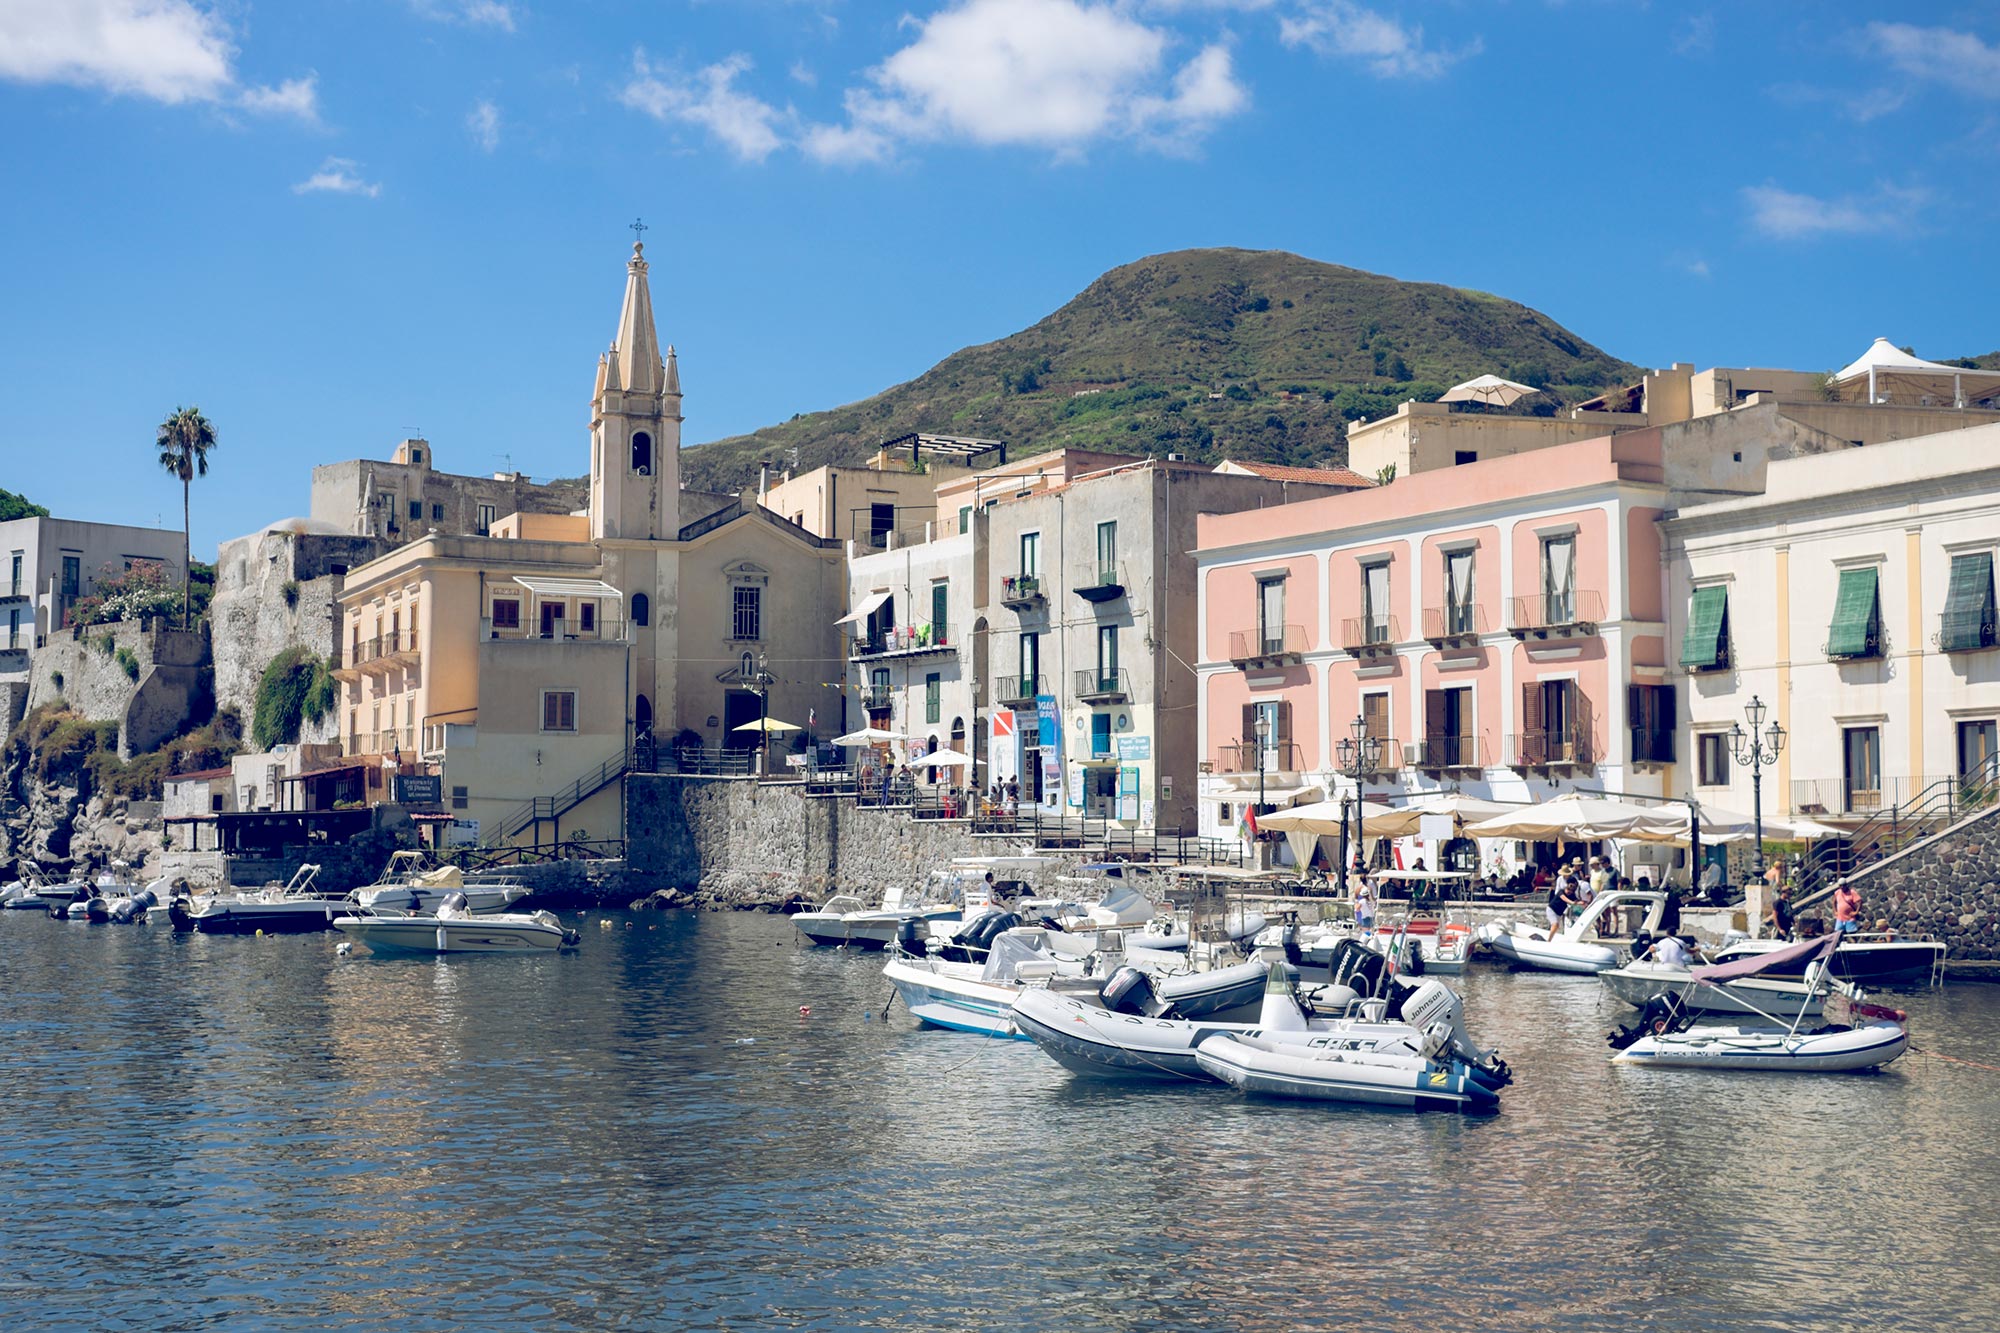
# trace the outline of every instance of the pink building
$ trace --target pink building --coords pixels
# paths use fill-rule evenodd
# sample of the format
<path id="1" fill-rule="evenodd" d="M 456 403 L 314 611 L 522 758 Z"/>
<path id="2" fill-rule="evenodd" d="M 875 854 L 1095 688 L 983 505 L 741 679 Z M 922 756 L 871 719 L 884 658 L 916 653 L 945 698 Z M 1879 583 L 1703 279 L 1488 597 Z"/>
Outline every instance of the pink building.
<path id="1" fill-rule="evenodd" d="M 1445 789 L 1501 800 L 1537 800 L 1579 786 L 1643 793 L 1663 792 L 1674 744 L 1674 691 L 1666 667 L 1659 518 L 1667 498 L 1659 435 L 1650 432 L 1596 439 L 1410 476 L 1385 487 L 1200 520 L 1198 534 L 1203 832 L 1231 836 L 1262 781 L 1267 807 L 1353 791 L 1353 779 L 1339 772 L 1337 744 L 1357 724 L 1379 743 L 1379 762 L 1360 784 L 1370 797 Z"/>

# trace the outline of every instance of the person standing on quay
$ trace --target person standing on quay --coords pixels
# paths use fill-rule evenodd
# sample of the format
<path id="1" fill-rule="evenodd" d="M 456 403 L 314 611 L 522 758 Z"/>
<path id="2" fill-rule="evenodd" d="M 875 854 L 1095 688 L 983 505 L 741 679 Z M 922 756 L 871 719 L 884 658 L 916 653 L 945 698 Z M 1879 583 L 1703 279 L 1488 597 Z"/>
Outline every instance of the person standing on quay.
<path id="1" fill-rule="evenodd" d="M 1859 932 L 1862 900 L 1860 893 L 1850 884 L 1844 883 L 1836 888 L 1833 897 L 1835 913 L 1835 932 L 1842 934 L 1851 934 Z"/>

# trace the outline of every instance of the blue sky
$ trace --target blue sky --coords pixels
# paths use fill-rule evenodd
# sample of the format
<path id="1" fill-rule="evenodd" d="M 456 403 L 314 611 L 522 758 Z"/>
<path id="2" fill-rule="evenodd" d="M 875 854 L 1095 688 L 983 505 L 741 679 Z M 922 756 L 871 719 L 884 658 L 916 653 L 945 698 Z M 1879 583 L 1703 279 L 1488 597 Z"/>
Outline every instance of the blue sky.
<path id="1" fill-rule="evenodd" d="M 1158 251 L 1211 244 L 1277 248 L 1398 276 L 1482 288 L 1531 304 L 1627 360 L 1831 368 L 1881 334 L 1940 358 L 2000 348 L 1990 309 L 2000 158 L 2000 17 L 1988 6 L 1225 0 L 976 0 L 880 5 L 837 0 L 339 0 L 0 0 L 0 482 L 70 516 L 174 524 L 179 495 L 150 462 L 153 427 L 177 403 L 199 403 L 222 441 L 195 501 L 196 549 L 303 510 L 313 462 L 385 454 L 407 432 L 427 435 L 446 469 L 574 476 L 587 468 L 587 403 L 595 357 L 611 337 L 633 217 L 643 215 L 662 338 L 679 345 L 692 443 L 862 397 L 1049 313 L 1108 267 Z"/>

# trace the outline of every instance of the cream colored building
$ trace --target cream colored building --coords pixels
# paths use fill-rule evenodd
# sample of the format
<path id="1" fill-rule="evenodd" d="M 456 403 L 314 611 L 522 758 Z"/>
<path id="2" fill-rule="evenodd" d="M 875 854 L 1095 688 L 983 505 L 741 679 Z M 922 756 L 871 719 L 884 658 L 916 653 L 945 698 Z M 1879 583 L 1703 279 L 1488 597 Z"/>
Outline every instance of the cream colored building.
<path id="1" fill-rule="evenodd" d="M 793 477 L 788 471 L 777 483 L 770 482 L 768 464 L 762 470 L 758 493 L 761 504 L 817 536 L 835 538 L 867 551 L 887 549 L 893 536 L 906 546 L 937 516 L 936 491 L 940 484 L 966 474 L 972 460 L 994 452 L 1004 459 L 1004 449 L 998 442 L 914 434 L 886 443 L 864 466 L 826 465 Z"/>
<path id="2" fill-rule="evenodd" d="M 1790 738 L 1763 782 L 1764 814 L 1850 823 L 1991 760 L 2000 723 L 2000 640 L 1995 634 L 1993 566 L 2000 544 L 2000 424 L 1985 425 L 1771 466 L 1761 495 L 1685 508 L 1665 522 L 1671 659 L 1685 675 L 1683 792 L 1747 814 L 1753 805 L 1749 772 L 1731 759 L 1726 736 L 1755 695 Z"/>
<path id="3" fill-rule="evenodd" d="M 347 572 L 340 601 L 347 635 L 342 658 L 341 736 L 346 753 L 439 765 L 452 813 L 479 821 L 481 839 L 617 834 L 621 826 L 622 772 L 635 741 L 655 738 L 663 749 L 688 732 L 709 748 L 754 749 L 757 735 L 740 729 L 763 715 L 799 723 L 839 705 L 839 637 L 823 612 L 845 593 L 841 542 L 812 535 L 746 497 L 725 502 L 679 488 L 681 390 L 673 350 L 658 351 L 643 252 L 634 246 L 615 341 L 599 362 L 593 399 L 589 507 L 578 515 L 524 513 L 495 517 L 484 536 L 434 532 Z"/>

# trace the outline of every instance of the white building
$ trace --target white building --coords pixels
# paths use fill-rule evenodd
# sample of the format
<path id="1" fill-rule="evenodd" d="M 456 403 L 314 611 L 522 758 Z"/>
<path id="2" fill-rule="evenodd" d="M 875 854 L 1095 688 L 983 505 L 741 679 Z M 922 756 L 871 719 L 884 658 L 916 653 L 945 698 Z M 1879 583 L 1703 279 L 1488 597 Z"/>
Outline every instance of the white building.
<path id="1" fill-rule="evenodd" d="M 1755 695 L 1790 737 L 1763 781 L 1763 812 L 1849 824 L 1993 760 L 2000 709 L 2000 640 L 1995 631 L 1994 559 L 2000 547 L 2000 423 L 1771 465 L 1763 495 L 1685 508 L 1665 523 L 1673 659 L 1687 675 L 1681 791 L 1747 814 L 1753 802 L 1749 771 L 1732 760 L 1726 735 Z"/>
<path id="2" fill-rule="evenodd" d="M 165 577 L 177 584 L 183 573 L 183 534 L 170 530 L 35 516 L 0 523 L 0 611 L 0 677 L 26 673 L 36 642 L 63 625 L 76 602 L 95 593 L 104 579 L 121 575 L 138 562 L 158 563 Z"/>
<path id="3" fill-rule="evenodd" d="M 909 754 L 947 748 L 970 755 L 978 710 L 976 692 L 985 653 L 984 612 L 985 516 L 981 513 L 961 532 L 956 521 L 891 533 L 889 549 L 877 552 L 850 540 L 848 613 L 838 621 L 849 633 L 848 657 L 861 708 L 842 719 L 851 730 L 868 724 L 910 737 Z M 964 769 L 939 775 L 964 780 Z"/>

